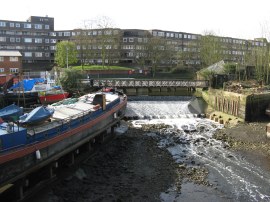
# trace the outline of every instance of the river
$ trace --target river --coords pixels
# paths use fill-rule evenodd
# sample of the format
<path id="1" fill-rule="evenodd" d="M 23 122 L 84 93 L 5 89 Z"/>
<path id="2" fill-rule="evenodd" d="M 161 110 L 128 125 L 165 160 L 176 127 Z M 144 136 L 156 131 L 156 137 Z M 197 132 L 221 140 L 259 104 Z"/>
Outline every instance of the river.
<path id="1" fill-rule="evenodd" d="M 127 198 L 133 201 L 146 201 L 150 194 L 144 187 L 147 181 L 140 182 L 143 178 L 137 176 L 135 171 L 143 172 L 143 170 L 147 171 L 152 178 L 159 179 L 160 171 L 156 173 L 152 170 L 148 170 L 148 165 L 134 168 L 134 162 L 141 162 L 140 159 L 144 156 L 138 156 L 144 152 L 148 152 L 145 142 L 147 139 L 141 137 L 147 137 L 156 138 L 158 147 L 162 148 L 168 151 L 176 162 L 180 165 L 184 164 L 188 167 L 206 167 L 208 172 L 208 181 L 211 186 L 207 186 L 188 181 L 182 181 L 180 193 L 176 190 L 177 184 L 167 184 L 169 188 L 162 191 L 158 191 L 158 196 L 154 201 L 174 202 L 197 201 L 203 202 L 214 201 L 222 202 L 233 201 L 270 201 L 270 172 L 263 170 L 263 168 L 249 161 L 241 154 L 231 151 L 225 143 L 212 138 L 213 133 L 217 130 L 222 129 L 223 125 L 217 123 L 205 118 L 199 118 L 197 114 L 191 113 L 190 104 L 192 98 L 187 96 L 167 96 L 160 97 L 142 96 L 140 97 L 129 97 L 126 115 L 129 119 L 130 124 L 137 128 L 150 124 L 159 125 L 165 124 L 169 126 L 162 128 L 159 132 L 153 131 L 147 131 L 139 137 L 142 139 L 135 139 L 139 142 L 132 143 L 131 139 L 123 139 L 123 144 L 117 144 L 119 138 L 111 143 L 112 147 L 105 145 L 104 149 L 109 149 L 109 153 L 103 152 L 103 156 L 95 158 L 89 158 L 86 164 L 81 165 L 80 169 L 75 172 L 71 172 L 68 177 L 54 184 L 52 190 L 49 186 L 47 190 L 43 190 L 30 200 L 43 202 L 48 201 L 109 201 L 118 201 L 117 197 L 123 197 L 120 201 L 126 201 Z M 123 125 L 115 130 L 117 133 L 125 131 L 125 126 Z M 154 156 L 148 155 L 147 158 L 155 158 L 161 154 L 154 152 Z M 142 192 L 143 198 L 138 198 L 138 189 Z M 118 137 L 124 137 L 125 133 L 120 133 Z M 88 176 L 86 180 L 82 180 L 81 176 Z M 159 164 L 166 168 L 167 164 Z M 167 162 L 163 155 L 163 161 Z M 140 143 L 142 147 L 137 147 Z M 178 181 L 173 179 L 173 183 Z M 152 185 L 150 185 L 150 190 L 152 190 Z M 153 151 L 157 152 L 157 150 L 148 150 Z M 127 167 L 130 163 L 131 167 Z M 135 184 L 139 180 L 139 184 Z"/>
<path id="2" fill-rule="evenodd" d="M 160 147 L 164 147 L 169 151 L 176 161 L 182 163 L 184 155 L 185 162 L 193 162 L 193 160 L 207 167 L 209 171 L 209 181 L 216 186 L 217 192 L 219 192 L 219 196 L 213 196 L 204 192 L 206 189 L 187 183 L 181 188 L 194 195 L 198 194 L 197 199 L 201 196 L 206 201 L 210 200 L 239 201 L 270 201 L 270 173 L 263 170 L 259 167 L 248 161 L 241 155 L 231 151 L 227 147 L 223 142 L 211 138 L 214 132 L 224 126 L 207 119 L 197 117 L 196 114 L 192 114 L 189 109 L 190 97 L 161 97 L 151 99 L 142 97 L 138 100 L 134 99 L 128 102 L 126 117 L 137 119 L 132 121 L 133 126 L 140 127 L 144 124 L 160 124 L 164 123 L 171 126 L 160 133 L 150 134 L 145 135 L 158 136 Z M 186 198 L 183 194 L 180 196 L 174 195 L 173 192 L 168 191 L 160 194 L 162 201 L 182 201 Z M 186 199 L 190 200 L 191 198 L 187 196 Z"/>

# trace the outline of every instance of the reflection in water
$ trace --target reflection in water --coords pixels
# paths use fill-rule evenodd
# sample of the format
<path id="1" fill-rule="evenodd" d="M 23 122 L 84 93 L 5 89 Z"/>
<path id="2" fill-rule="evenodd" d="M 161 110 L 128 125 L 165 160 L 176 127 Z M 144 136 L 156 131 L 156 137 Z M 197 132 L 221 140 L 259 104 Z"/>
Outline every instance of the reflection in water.
<path id="1" fill-rule="evenodd" d="M 219 182 L 220 189 L 229 197 L 237 201 L 270 201 L 269 187 L 270 181 L 270 175 L 258 167 L 247 161 L 240 156 L 227 149 L 225 143 L 212 138 L 214 131 L 224 126 L 210 120 L 198 118 L 188 110 L 189 99 L 182 97 L 184 99 L 167 101 L 165 97 L 164 100 L 153 101 L 129 101 L 126 115 L 140 120 L 132 120 L 133 126 L 139 127 L 144 124 L 157 124 L 164 123 L 172 127 L 161 130 L 156 136 L 159 140 L 159 146 L 167 149 L 172 155 L 177 162 L 183 162 L 183 152 L 187 163 L 195 160 L 207 166 L 211 173 L 216 174 L 210 176 L 211 180 Z M 160 197 L 167 197 L 164 193 Z"/>

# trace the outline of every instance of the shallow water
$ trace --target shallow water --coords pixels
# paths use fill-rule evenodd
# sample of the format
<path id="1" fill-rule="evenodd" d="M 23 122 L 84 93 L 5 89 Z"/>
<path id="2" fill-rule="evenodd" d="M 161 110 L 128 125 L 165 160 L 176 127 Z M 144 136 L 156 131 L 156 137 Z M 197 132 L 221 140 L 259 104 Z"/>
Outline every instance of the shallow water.
<path id="1" fill-rule="evenodd" d="M 213 184 L 216 189 L 212 188 L 208 188 L 190 183 L 182 185 L 182 194 L 173 193 L 173 187 L 165 193 L 161 193 L 160 198 L 164 201 L 191 201 L 195 199 L 203 201 L 270 201 L 270 173 L 263 170 L 259 167 L 248 161 L 240 155 L 228 150 L 223 142 L 213 139 L 212 136 L 215 131 L 224 126 L 207 119 L 198 118 L 188 110 L 189 99 L 184 98 L 181 102 L 181 99 L 177 101 L 169 101 L 164 98 L 164 100 L 153 101 L 129 101 L 128 104 L 126 116 L 138 119 L 132 121 L 135 127 L 140 127 L 144 124 L 157 124 L 164 123 L 171 126 L 155 134 L 145 134 L 155 136 L 159 139 L 159 146 L 167 149 L 172 155 L 176 162 L 183 163 L 187 163 L 193 161 L 197 163 L 205 165 L 209 170 L 209 181 Z M 188 192 L 193 193 L 189 198 Z"/>

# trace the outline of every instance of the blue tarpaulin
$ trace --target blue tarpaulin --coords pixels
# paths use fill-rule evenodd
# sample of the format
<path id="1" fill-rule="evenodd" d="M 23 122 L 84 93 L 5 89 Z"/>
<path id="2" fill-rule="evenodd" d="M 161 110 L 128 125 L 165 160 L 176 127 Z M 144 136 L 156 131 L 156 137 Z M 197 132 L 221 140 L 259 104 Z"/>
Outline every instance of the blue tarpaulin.
<path id="1" fill-rule="evenodd" d="M 18 88 L 24 87 L 24 91 L 31 91 L 35 84 L 35 83 L 39 83 L 38 82 L 42 83 L 46 80 L 43 78 L 35 78 L 31 79 L 26 79 L 17 83 L 18 84 L 14 84 L 11 88 L 8 89 L 11 90 Z"/>

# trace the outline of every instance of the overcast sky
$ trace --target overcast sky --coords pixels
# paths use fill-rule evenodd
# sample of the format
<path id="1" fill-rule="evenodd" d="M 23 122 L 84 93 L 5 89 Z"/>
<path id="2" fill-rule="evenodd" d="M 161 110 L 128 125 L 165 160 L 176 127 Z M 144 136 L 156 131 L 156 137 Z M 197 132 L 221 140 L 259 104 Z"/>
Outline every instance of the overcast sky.
<path id="1" fill-rule="evenodd" d="M 262 37 L 270 38 L 270 0 L 165 0 L 135 0 L 131 1 L 127 0 L 77 0 L 73 1 L 65 0 L 44 0 L 40 1 L 36 0 L 2 0 L 1 5 L 0 19 L 5 20 L 24 21 L 31 16 L 44 16 L 53 17 L 55 22 L 55 30 L 65 30 L 79 28 L 83 28 L 83 22 L 89 20 L 102 16 L 108 16 L 114 23 L 115 27 L 123 29 L 159 29 L 171 31 L 187 32 L 191 33 L 202 34 L 206 31 L 214 32 L 216 35 L 247 39 L 252 39 Z"/>

